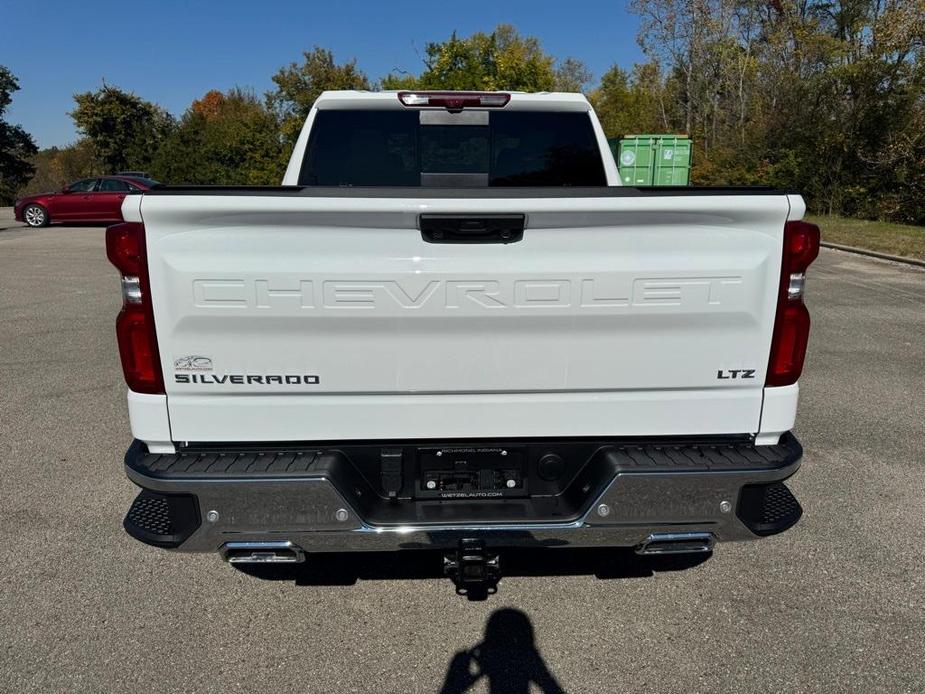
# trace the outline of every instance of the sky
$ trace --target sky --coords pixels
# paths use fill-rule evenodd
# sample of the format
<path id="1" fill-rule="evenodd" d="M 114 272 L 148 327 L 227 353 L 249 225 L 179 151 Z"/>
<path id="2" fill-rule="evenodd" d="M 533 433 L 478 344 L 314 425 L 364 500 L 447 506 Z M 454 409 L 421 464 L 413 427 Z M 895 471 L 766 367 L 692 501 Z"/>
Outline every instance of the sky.
<path id="1" fill-rule="evenodd" d="M 19 78 L 21 90 L 16 92 L 4 119 L 22 125 L 42 148 L 70 143 L 78 137 L 68 113 L 73 107 L 72 94 L 97 89 L 104 80 L 157 103 L 177 116 L 210 89 L 224 90 L 237 86 L 253 88 L 260 95 L 272 87 L 271 77 L 282 66 L 301 59 L 301 52 L 317 45 L 331 49 L 337 62 L 355 58 L 372 81 L 394 70 L 420 73 L 422 51 L 427 42 L 444 40 L 455 30 L 460 35 L 489 30 L 501 22 L 515 25 L 521 33 L 538 37 L 546 51 L 558 57 L 573 56 L 585 61 L 597 79 L 614 62 L 628 68 L 642 57 L 635 40 L 637 21 L 621 0 L 493 0 L 409 2 L 401 0 L 358 1 L 340 0 L 290 2 L 222 0 L 203 2 L 129 0 L 81 2 L 49 0 L 0 0 L 0 17 L 5 28 L 0 43 L 0 61 Z"/>

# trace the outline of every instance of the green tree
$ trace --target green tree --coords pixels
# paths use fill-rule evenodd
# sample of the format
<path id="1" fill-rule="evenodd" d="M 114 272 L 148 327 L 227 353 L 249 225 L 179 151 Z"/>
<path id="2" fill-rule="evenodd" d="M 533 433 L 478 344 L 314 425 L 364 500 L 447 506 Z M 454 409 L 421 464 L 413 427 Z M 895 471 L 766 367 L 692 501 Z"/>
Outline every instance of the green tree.
<path id="1" fill-rule="evenodd" d="M 313 51 L 304 51 L 302 64 L 294 62 L 280 69 L 272 78 L 277 88 L 266 94 L 267 105 L 280 119 L 284 140 L 291 145 L 295 142 L 307 116 L 319 95 L 326 90 L 370 89 L 370 85 L 366 75 L 357 67 L 355 58 L 340 65 L 334 62 L 333 52 L 315 45 Z"/>
<path id="2" fill-rule="evenodd" d="M 192 104 L 182 117 L 178 125 L 163 143 L 150 167 L 152 175 L 160 181 L 178 184 L 254 185 L 277 185 L 282 178 L 285 166 L 282 143 L 277 119 L 253 93 L 236 88 L 227 92 L 211 91 Z"/>
<path id="3" fill-rule="evenodd" d="M 8 124 L 3 116 L 12 99 L 12 93 L 19 89 L 18 79 L 5 67 L 0 65 L 0 205 L 10 204 L 20 189 L 26 184 L 33 175 L 35 170 L 31 160 L 38 150 L 31 136 L 21 126 Z"/>
<path id="4" fill-rule="evenodd" d="M 76 107 L 70 114 L 81 134 L 93 145 L 95 156 L 107 174 L 124 169 L 147 169 L 161 143 L 174 127 L 174 120 L 164 109 L 133 94 L 110 85 L 103 85 L 99 90 L 74 95 Z"/>
<path id="5" fill-rule="evenodd" d="M 425 49 L 424 70 L 416 80 L 407 75 L 388 75 L 380 81 L 384 88 L 405 88 L 492 91 L 496 90 L 547 91 L 555 89 L 556 77 L 554 58 L 543 51 L 538 38 L 521 36 L 513 26 L 501 24 L 489 34 L 478 32 L 462 39 L 454 33 L 446 41 L 428 43 Z M 576 60 L 568 68 L 577 67 Z"/>
<path id="6" fill-rule="evenodd" d="M 411 90 L 419 88 L 419 80 L 417 76 L 407 73 L 401 73 L 397 74 L 391 73 L 383 77 L 379 82 L 378 87 L 383 90 Z"/>
<path id="7" fill-rule="evenodd" d="M 672 126 L 664 105 L 665 97 L 664 81 L 656 64 L 648 63 L 635 66 L 630 74 L 615 64 L 605 72 L 598 87 L 588 95 L 607 137 L 613 137 L 636 133 L 665 132 Z"/>

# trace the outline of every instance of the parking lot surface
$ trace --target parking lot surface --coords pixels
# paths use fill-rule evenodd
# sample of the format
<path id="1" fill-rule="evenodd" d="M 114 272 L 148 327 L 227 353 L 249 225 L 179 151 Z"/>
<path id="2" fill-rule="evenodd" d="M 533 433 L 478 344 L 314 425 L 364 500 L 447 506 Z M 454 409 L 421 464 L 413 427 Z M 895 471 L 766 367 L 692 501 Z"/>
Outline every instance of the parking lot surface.
<path id="1" fill-rule="evenodd" d="M 796 433 L 805 445 L 804 465 L 790 485 L 806 510 L 803 520 L 790 532 L 758 542 L 720 545 L 712 558 L 686 570 L 654 570 L 620 554 L 550 552 L 516 558 L 497 595 L 481 603 L 456 597 L 431 557 L 388 556 L 358 561 L 328 560 L 296 579 L 264 580 L 236 571 L 214 556 L 172 554 L 142 545 L 125 535 L 120 522 L 136 492 L 121 470 L 121 458 L 130 437 L 113 328 L 120 302 L 117 275 L 105 259 L 101 227 L 25 229 L 8 220 L 0 219 L 0 558 L 0 691 L 377 692 L 529 691 L 610 692 L 925 692 L 925 323 L 925 271 L 825 250 L 810 272 L 807 295 L 814 322 Z"/>

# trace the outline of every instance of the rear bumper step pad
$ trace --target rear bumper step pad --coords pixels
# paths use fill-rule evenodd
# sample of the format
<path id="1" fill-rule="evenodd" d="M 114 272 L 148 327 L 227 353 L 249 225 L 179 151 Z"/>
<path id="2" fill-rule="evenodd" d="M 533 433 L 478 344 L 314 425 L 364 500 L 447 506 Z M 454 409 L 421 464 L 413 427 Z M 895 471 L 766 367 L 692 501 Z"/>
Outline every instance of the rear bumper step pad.
<path id="1" fill-rule="evenodd" d="M 256 450 L 249 448 L 217 450 L 188 450 L 174 454 L 148 453 L 140 441 L 134 441 L 126 455 L 126 465 L 139 473 L 153 478 L 170 479 L 278 477 L 300 477 L 323 468 L 327 456 L 337 455 L 341 448 L 279 448 Z M 801 456 L 803 450 L 792 434 L 785 434 L 778 445 L 756 446 L 750 443 L 673 444 L 669 442 L 618 444 L 606 446 L 618 467 L 627 471 L 690 471 L 751 470 L 777 468 Z"/>

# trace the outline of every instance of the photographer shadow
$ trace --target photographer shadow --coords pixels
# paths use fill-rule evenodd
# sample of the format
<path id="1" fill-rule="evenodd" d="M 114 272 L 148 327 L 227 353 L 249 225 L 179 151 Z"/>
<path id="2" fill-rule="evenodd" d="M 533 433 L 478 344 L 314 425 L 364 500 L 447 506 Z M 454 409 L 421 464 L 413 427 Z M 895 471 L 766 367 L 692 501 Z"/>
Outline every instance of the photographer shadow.
<path id="1" fill-rule="evenodd" d="M 440 694 L 461 694 L 484 684 L 491 694 L 527 694 L 531 691 L 553 694 L 564 692 L 536 646 L 533 624 L 525 613 L 516 609 L 505 608 L 493 611 L 486 624 L 483 639 L 471 648 L 455 653 L 449 662 Z M 387 552 L 312 554 L 303 565 L 235 565 L 236 570 L 262 580 L 293 581 L 297 586 L 352 585 L 361 580 L 393 580 L 434 579 L 443 577 L 442 551 L 417 549 Z M 668 556 L 638 556 L 630 549 L 548 548 L 533 547 L 506 550 L 501 554 L 504 577 L 523 576 L 539 577 L 592 575 L 601 580 L 651 577 L 660 572 L 682 571 L 705 563 L 713 554 L 692 554 Z M 447 591 L 452 587 L 448 580 Z"/>
<path id="2" fill-rule="evenodd" d="M 525 613 L 517 609 L 505 608 L 492 612 L 486 624 L 483 640 L 470 649 L 458 652 L 453 656 L 448 667 L 440 694 L 463 694 L 485 678 L 490 694 L 529 694 L 531 686 L 544 694 L 560 694 L 564 692 L 536 647 L 533 625 Z"/>

